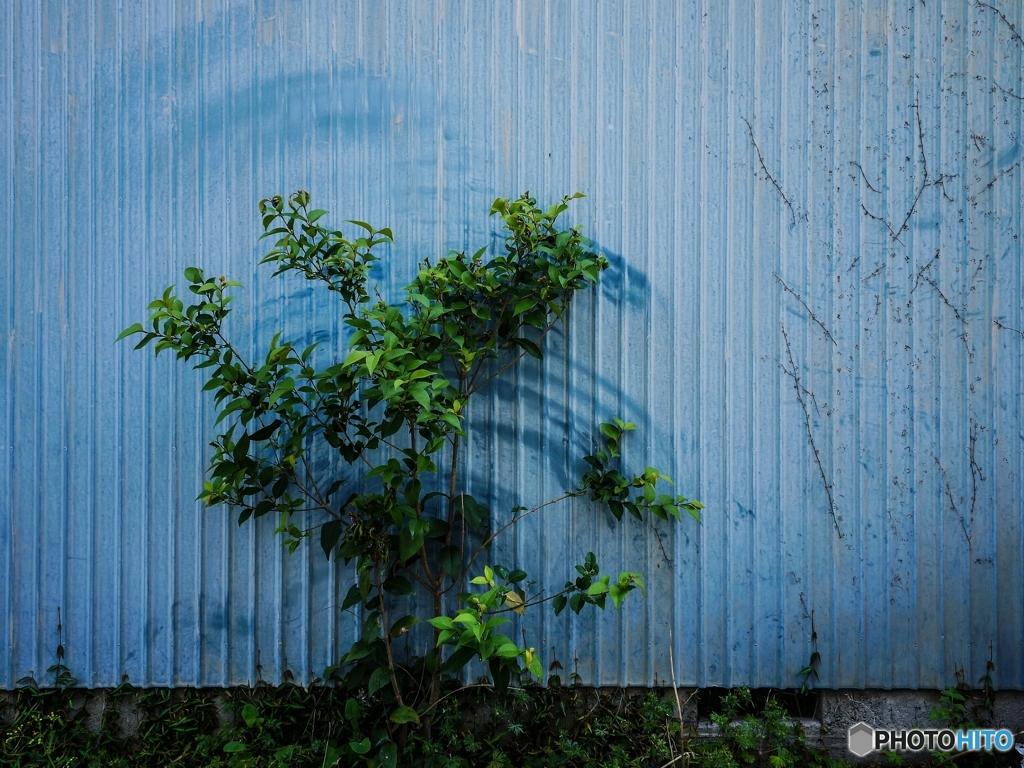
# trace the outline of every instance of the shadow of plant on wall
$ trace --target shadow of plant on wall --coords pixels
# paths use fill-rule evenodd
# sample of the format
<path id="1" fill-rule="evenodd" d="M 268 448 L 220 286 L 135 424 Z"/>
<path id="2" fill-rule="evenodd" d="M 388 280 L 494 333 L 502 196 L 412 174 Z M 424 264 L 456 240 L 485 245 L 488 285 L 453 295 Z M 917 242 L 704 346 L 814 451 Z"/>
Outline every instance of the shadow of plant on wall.
<path id="1" fill-rule="evenodd" d="M 358 608 L 362 631 L 343 658 L 325 674 L 351 693 L 345 711 L 353 732 L 339 746 L 339 757 L 392 767 L 412 731 L 430 736 L 438 705 L 459 689 L 459 676 L 473 660 L 487 665 L 489 676 L 482 685 L 500 690 L 545 675 L 536 649 L 499 632 L 510 618 L 549 601 L 556 615 L 568 607 L 578 614 L 588 605 L 618 608 L 629 593 L 646 589 L 640 573 L 603 574 L 592 552 L 560 591 L 540 590 L 517 565 L 488 562 L 492 542 L 526 518 L 570 498 L 585 498 L 609 510 L 614 517 L 700 518 L 700 502 L 665 492 L 672 480 L 652 466 L 633 474 L 621 470 L 620 445 L 635 425 L 616 418 L 600 425 L 601 442 L 584 460 L 589 467 L 572 490 L 531 508 L 516 505 L 506 514 L 494 514 L 465 490 L 461 463 L 473 397 L 510 372 L 525 356 L 542 359 L 544 338 L 565 319 L 574 295 L 597 283 L 607 264 L 577 228 L 559 229 L 557 223 L 573 197 L 541 210 L 528 192 L 515 200 L 496 199 L 491 208 L 507 229 L 504 252 L 487 260 L 486 249 L 424 261 L 400 304 L 390 304 L 369 282 L 381 246 L 392 242 L 392 231 L 354 220 L 354 239 L 320 224 L 327 211 L 310 207 L 307 192 L 261 200 L 264 234 L 276 243 L 261 262 L 320 285 L 338 298 L 348 331 L 348 357 L 320 364 L 316 343 L 301 350 L 275 335 L 263 361 L 246 360 L 222 331 L 237 283 L 222 277 L 209 279 L 198 266 L 184 270 L 194 302 L 187 306 L 171 286 L 150 305 L 149 328 L 134 323 L 119 336 L 143 335 L 138 348 L 152 344 L 157 354 L 166 350 L 210 373 L 207 385 L 220 409 L 213 454 L 200 499 L 237 511 L 239 524 L 274 513 L 283 544 L 293 553 L 303 540 L 317 535 L 326 555 L 354 562 L 356 576 L 341 609 Z M 331 463 L 312 460 L 318 451 L 329 451 L 357 470 L 353 479 L 328 472 Z M 421 653 L 403 653 L 398 638 Z"/>

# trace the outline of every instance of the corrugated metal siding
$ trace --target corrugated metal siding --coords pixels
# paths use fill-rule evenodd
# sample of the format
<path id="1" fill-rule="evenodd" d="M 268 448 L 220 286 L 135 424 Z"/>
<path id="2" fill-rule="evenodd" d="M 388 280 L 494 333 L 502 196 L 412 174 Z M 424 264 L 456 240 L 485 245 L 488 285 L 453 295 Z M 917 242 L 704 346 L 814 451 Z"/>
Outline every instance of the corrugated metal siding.
<path id="1" fill-rule="evenodd" d="M 1022 416 L 1022 77 L 1024 17 L 1019 3 L 946 0 L 433 3 L 254 0 L 247 2 L 12 0 L 0 12 L 0 173 L 10 204 L 1 222 L 3 352 L 0 358 L 0 616 L 6 617 L 0 688 L 28 675 L 48 681 L 60 608 L 68 666 L 84 685 L 222 685 L 316 675 L 352 639 L 353 621 L 336 610 L 351 578 L 311 546 L 285 557 L 266 519 L 238 528 L 223 511 L 196 506 L 214 413 L 193 371 L 112 342 L 120 328 L 144 317 L 146 302 L 192 263 L 245 282 L 233 328 L 256 349 L 274 333 L 331 338 L 339 323 L 326 297 L 256 270 L 259 197 L 303 187 L 336 219 L 358 218 L 393 227 L 398 241 L 382 288 L 393 295 L 412 275 L 416 259 L 489 242 L 488 202 L 529 188 L 544 201 L 581 189 L 573 215 L 613 263 L 600 289 L 576 304 L 568 330 L 552 339 L 545 369 L 529 364 L 476 408 L 469 469 L 473 490 L 499 508 L 540 502 L 570 485 L 595 423 L 614 414 L 640 421 L 642 438 L 627 446 L 630 463 L 659 465 L 708 505 L 704 526 L 614 525 L 583 503 L 530 518 L 503 552 L 552 585 L 590 548 L 608 570 L 631 567 L 649 574 L 648 598 L 612 615 L 532 619 L 535 646 L 593 685 L 666 683 L 670 641 L 679 685 L 794 686 L 810 655 L 814 621 L 823 687 L 940 687 L 962 666 L 973 683 L 992 654 L 997 687 L 1024 689 L 1024 420 Z"/>

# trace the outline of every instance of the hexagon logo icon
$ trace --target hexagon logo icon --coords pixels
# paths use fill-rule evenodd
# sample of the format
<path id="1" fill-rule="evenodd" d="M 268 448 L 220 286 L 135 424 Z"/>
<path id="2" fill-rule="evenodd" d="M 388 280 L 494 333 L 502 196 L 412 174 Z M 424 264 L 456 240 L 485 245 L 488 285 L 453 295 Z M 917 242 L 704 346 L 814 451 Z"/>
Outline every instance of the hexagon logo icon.
<path id="1" fill-rule="evenodd" d="M 874 729 L 866 723 L 862 722 L 858 722 L 848 729 L 848 750 L 855 755 L 859 757 L 864 757 L 873 751 Z"/>

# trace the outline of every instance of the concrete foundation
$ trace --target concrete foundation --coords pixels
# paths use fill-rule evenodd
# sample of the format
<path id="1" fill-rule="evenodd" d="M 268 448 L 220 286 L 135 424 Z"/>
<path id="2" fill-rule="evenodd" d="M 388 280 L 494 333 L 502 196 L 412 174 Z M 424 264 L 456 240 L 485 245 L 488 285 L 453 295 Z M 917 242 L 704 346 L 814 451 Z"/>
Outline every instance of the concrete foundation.
<path id="1" fill-rule="evenodd" d="M 820 744 L 832 757 L 845 759 L 854 764 L 877 762 L 879 754 L 875 753 L 860 759 L 847 750 L 848 729 L 860 721 L 878 729 L 909 730 L 916 727 L 934 729 L 945 725 L 929 719 L 929 713 L 942 702 L 939 691 L 890 690 L 840 690 L 836 691 L 820 691 L 817 718 L 820 725 Z M 1008 729 L 1017 735 L 1018 743 L 1024 742 L 1024 692 L 1004 691 L 995 694 L 991 727 Z M 917 752 L 900 750 L 901 755 L 912 761 L 915 756 L 928 757 L 927 751 Z M 967 702 L 968 712 L 983 702 L 976 698 Z"/>

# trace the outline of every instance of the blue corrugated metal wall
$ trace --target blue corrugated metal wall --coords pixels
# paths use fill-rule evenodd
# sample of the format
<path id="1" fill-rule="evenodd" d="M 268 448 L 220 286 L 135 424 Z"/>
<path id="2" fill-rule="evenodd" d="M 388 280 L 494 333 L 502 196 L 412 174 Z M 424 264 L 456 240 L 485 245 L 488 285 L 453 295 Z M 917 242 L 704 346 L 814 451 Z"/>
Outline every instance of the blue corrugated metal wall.
<path id="1" fill-rule="evenodd" d="M 192 263 L 245 282 L 233 328 L 256 348 L 282 327 L 292 338 L 339 328 L 328 299 L 256 269 L 259 197 L 304 187 L 335 219 L 364 218 L 397 233 L 383 289 L 392 293 L 410 278 L 416 259 L 493 241 L 488 202 L 529 188 L 544 201 L 577 189 L 589 194 L 572 212 L 614 264 L 598 291 L 575 306 L 568 330 L 550 343 L 546 368 L 528 365 L 475 410 L 470 472 L 474 491 L 499 507 L 539 502 L 568 486 L 595 422 L 616 413 L 640 422 L 642 437 L 628 447 L 628 460 L 672 471 L 679 490 L 707 503 L 705 525 L 614 525 L 583 503 L 531 518 L 505 551 L 544 582 L 558 584 L 589 548 L 609 570 L 621 565 L 648 573 L 648 597 L 609 617 L 535 617 L 534 645 L 591 684 L 651 684 L 668 681 L 670 640 L 679 684 L 794 686 L 817 638 L 824 687 L 944 687 L 960 666 L 976 681 L 991 653 L 997 687 L 1024 689 L 1024 421 L 1022 417 L 1022 125 L 1024 8 L 1009 0 L 839 0 L 459 3 L 308 0 L 8 0 L 0 11 L 0 178 L 10 203 L 0 222 L 0 255 L 7 277 L 0 292 L 0 616 L 5 617 L 0 689 L 27 675 L 49 680 L 61 610 L 68 667 L 86 685 L 222 685 L 316 675 L 352 637 L 352 621 L 337 610 L 350 579 L 312 546 L 289 558 L 272 539 L 272 520 L 237 528 L 225 512 L 196 505 L 214 412 L 192 370 L 112 342 L 121 327 L 144 318 L 146 302 Z"/>

